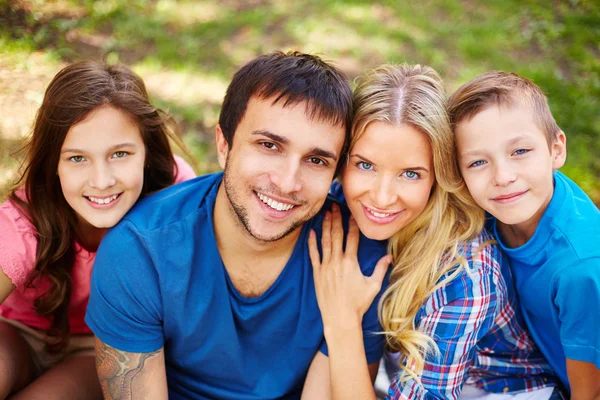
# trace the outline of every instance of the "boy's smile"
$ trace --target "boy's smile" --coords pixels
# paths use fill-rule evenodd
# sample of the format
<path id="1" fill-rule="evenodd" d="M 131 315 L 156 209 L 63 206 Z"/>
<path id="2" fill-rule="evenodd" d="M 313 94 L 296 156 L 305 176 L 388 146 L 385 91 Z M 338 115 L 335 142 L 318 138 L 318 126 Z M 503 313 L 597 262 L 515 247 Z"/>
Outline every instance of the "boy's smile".
<path id="1" fill-rule="evenodd" d="M 467 186 L 473 197 L 480 206 L 499 220 L 500 224 L 513 225 L 531 237 L 553 194 L 553 171 L 563 166 L 566 156 L 565 137 L 562 131 L 549 149 L 545 134 L 534 121 L 531 108 L 523 103 L 510 107 L 491 106 L 478 113 L 471 119 L 460 122 L 456 128 L 456 136 L 459 165 Z"/>

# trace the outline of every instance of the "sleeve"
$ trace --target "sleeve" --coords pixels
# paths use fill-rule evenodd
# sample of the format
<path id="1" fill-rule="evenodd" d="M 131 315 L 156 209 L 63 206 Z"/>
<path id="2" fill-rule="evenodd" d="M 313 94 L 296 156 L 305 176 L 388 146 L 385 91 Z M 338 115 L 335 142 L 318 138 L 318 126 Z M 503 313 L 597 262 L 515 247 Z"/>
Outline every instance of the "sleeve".
<path id="1" fill-rule="evenodd" d="M 380 291 L 363 317 L 362 323 L 363 339 L 367 362 L 369 364 L 379 361 L 383 356 L 385 337 L 382 333 L 382 329 L 378 316 L 378 305 L 381 296 L 388 286 L 389 280 L 389 270 L 383 283 Z M 358 256 L 358 260 L 362 271 L 365 276 L 370 276 L 380 258 L 386 254 L 387 250 L 386 242 L 369 240 L 365 236 L 361 234 Z M 320 350 L 323 354 L 328 355 L 327 343 L 324 340 Z"/>
<path id="2" fill-rule="evenodd" d="M 0 267 L 6 276 L 11 280 L 12 284 L 20 290 L 24 290 L 24 285 L 34 267 L 36 258 L 37 242 L 35 233 L 35 229 L 17 209 L 8 202 L 0 206 Z"/>
<path id="3" fill-rule="evenodd" d="M 174 183 L 175 184 L 194 178 L 197 176 L 193 169 L 184 159 L 177 155 L 174 155 L 175 163 L 176 161 L 177 172 Z"/>
<path id="4" fill-rule="evenodd" d="M 578 361 L 590 362 L 600 369 L 600 315 L 600 258 L 596 257 L 583 260 L 567 268 L 557 277 L 556 286 L 555 305 L 558 309 L 558 316 L 560 323 L 560 338 L 566 357 Z"/>
<path id="5" fill-rule="evenodd" d="M 97 253 L 92 273 L 89 301 L 85 321 L 97 337 L 107 344 L 122 351 L 135 352 L 148 352 L 160 349 L 164 344 L 164 336 L 162 328 L 163 309 L 158 275 L 143 239 L 133 224 L 123 219 L 116 227 L 110 230 L 101 243 Z"/>
<path id="6" fill-rule="evenodd" d="M 488 332 L 494 321 L 497 303 L 496 286 L 492 281 L 490 270 L 474 271 L 480 279 L 474 280 L 465 271 L 446 285 L 440 288 L 430 296 L 423 307 L 424 315 L 416 324 L 416 328 L 433 339 L 439 350 L 439 354 L 431 354 L 426 357 L 423 373 L 420 377 L 422 385 L 412 378 L 401 383 L 399 374 L 393 379 L 388 392 L 388 398 L 395 399 L 458 399 L 465 379 L 465 375 L 472 363 L 475 356 L 475 345 Z"/>

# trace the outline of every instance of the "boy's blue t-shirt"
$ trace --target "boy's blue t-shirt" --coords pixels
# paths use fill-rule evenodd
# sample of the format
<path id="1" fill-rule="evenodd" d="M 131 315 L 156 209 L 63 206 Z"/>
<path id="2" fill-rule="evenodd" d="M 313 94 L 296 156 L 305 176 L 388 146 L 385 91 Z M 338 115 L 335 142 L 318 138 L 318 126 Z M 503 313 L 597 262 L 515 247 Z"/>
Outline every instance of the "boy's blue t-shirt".
<path id="1" fill-rule="evenodd" d="M 321 212 L 304 226 L 287 265 L 270 288 L 258 298 L 245 298 L 234 287 L 224 266 L 217 248 L 213 224 L 213 212 L 216 196 L 222 177 L 222 173 L 197 178 L 169 188 L 143 200 L 114 228 L 105 237 L 98 251 L 93 271 L 86 321 L 96 336 L 108 345 L 127 352 L 151 352 L 164 347 L 169 395 L 170 399 L 299 399 L 309 366 L 317 351 L 327 354 L 322 322 L 316 298 L 307 241 L 309 230 L 314 228 L 320 241 L 323 211 L 331 208 L 332 200 L 328 198 Z M 364 344 L 369 364 L 378 361 L 382 355 L 384 337 L 373 333 L 382 331 L 377 316 L 377 298 L 363 319 Z M 359 260 L 363 273 L 370 276 L 376 263 L 386 252 L 385 242 L 372 241 L 363 236 L 360 241 Z"/>
<path id="2" fill-rule="evenodd" d="M 561 172 L 555 172 L 554 177 L 554 194 L 531 239 L 521 247 L 509 248 L 503 242 L 496 225 L 496 219 L 492 222 L 495 235 L 510 262 L 524 316 L 534 339 L 565 386 L 570 390 L 566 369 L 566 358 L 592 363 L 600 370 L 600 211 L 583 191 Z"/>

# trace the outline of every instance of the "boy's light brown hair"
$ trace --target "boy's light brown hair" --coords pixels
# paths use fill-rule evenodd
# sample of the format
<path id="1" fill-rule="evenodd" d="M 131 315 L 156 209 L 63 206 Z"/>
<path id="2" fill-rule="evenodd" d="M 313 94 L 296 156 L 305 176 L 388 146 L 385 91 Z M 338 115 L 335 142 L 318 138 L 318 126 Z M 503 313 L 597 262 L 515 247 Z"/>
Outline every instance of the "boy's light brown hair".
<path id="1" fill-rule="evenodd" d="M 450 97 L 448 103 L 448 112 L 453 130 L 462 121 L 471 119 L 476 115 L 491 106 L 506 107 L 526 106 L 530 108 L 535 123 L 545 135 L 549 148 L 554 143 L 560 130 L 549 108 L 546 96 L 538 86 L 528 79 L 513 73 L 508 73 L 501 71 L 491 71 L 477 77 L 461 86 Z"/>

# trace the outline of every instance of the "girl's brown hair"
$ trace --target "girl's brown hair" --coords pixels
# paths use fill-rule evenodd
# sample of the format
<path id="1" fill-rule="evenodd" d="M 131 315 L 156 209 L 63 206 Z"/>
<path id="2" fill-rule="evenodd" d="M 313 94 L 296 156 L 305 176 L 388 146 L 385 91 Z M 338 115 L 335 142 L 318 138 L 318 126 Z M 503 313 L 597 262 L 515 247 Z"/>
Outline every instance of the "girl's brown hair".
<path id="1" fill-rule="evenodd" d="M 184 150 L 177 125 L 172 118 L 151 104 L 143 80 L 127 67 L 87 61 L 70 64 L 58 73 L 47 88 L 42 104 L 37 113 L 32 135 L 23 148 L 26 154 L 21 175 L 9 197 L 37 229 L 37 249 L 35 266 L 26 283 L 28 287 L 38 285 L 43 278 L 49 280 L 49 289 L 35 299 L 35 311 L 50 320 L 51 326 L 47 334 L 53 339 L 47 347 L 49 351 L 57 352 L 63 349 L 69 338 L 68 308 L 72 291 L 71 270 L 75 260 L 75 250 L 74 243 L 77 238 L 77 217 L 64 198 L 57 172 L 60 150 L 70 127 L 85 119 L 90 112 L 100 107 L 111 106 L 127 114 L 138 127 L 148 155 L 145 164 L 142 196 L 173 184 L 176 171 L 176 166 L 169 142 L 169 137 Z M 17 187 L 24 187 L 24 198 L 17 196 Z"/>

